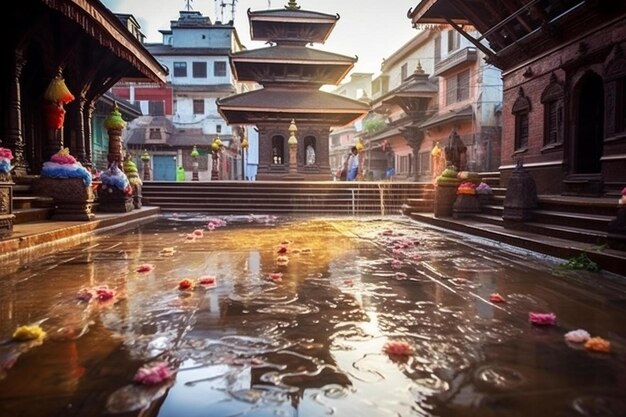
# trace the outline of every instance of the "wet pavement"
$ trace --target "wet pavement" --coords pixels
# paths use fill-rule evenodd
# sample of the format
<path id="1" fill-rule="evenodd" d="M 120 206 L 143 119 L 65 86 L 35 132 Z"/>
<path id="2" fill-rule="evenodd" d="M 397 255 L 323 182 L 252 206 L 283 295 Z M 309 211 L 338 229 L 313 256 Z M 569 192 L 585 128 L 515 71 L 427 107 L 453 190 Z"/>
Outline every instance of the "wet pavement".
<path id="1" fill-rule="evenodd" d="M 163 417 L 226 416 L 619 416 L 626 416 L 626 358 L 626 276 L 564 269 L 556 259 L 498 244 L 427 227 L 403 218 L 280 219 L 269 216 L 246 216 L 215 219 L 182 215 L 169 215 L 131 231 L 98 235 L 67 250 L 0 261 L 0 416 L 84 416 L 145 414 Z M 610 352 L 597 352 L 563 337 L 578 328 L 610 342 Z M 22 325 L 38 326 L 46 335 L 16 342 L 11 336 Z M 159 368 L 164 381 L 134 381 L 141 367 Z M 544 314 L 543 326 L 529 323 L 530 312 Z M 555 314 L 554 324 L 546 314 Z"/>

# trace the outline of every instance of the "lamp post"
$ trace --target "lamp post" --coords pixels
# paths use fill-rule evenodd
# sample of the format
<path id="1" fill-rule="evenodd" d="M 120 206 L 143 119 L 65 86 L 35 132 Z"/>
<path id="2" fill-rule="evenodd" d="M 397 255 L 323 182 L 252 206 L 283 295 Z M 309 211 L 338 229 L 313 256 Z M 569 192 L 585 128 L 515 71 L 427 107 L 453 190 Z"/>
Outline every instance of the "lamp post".
<path id="1" fill-rule="evenodd" d="M 246 181 L 245 171 L 246 173 L 246 158 L 245 158 L 247 150 L 249 146 L 249 144 L 246 137 L 244 136 L 240 146 L 241 146 L 242 166 L 242 181 Z"/>
<path id="2" fill-rule="evenodd" d="M 144 150 L 144 153 L 141 155 L 141 159 L 143 163 L 143 180 L 146 181 L 150 181 L 151 179 L 150 158 L 151 160 L 150 154 L 146 151 L 148 150 Z"/>
<path id="3" fill-rule="evenodd" d="M 295 134 L 298 130 L 294 119 L 292 119 L 291 123 L 288 130 L 289 130 L 290 136 L 288 140 L 289 150 L 289 174 L 297 174 L 297 160 L 296 156 L 297 150 L 297 144 L 298 142 Z"/>
<path id="4" fill-rule="evenodd" d="M 211 180 L 219 180 L 219 153 L 223 146 L 223 144 L 218 135 L 213 141 L 211 145 L 212 157 L 212 161 Z"/>
<path id="5" fill-rule="evenodd" d="M 200 155 L 195 144 L 194 146 L 190 154 L 190 155 L 193 159 L 192 166 L 192 181 L 199 181 L 198 170 L 198 164 L 197 157 Z"/>

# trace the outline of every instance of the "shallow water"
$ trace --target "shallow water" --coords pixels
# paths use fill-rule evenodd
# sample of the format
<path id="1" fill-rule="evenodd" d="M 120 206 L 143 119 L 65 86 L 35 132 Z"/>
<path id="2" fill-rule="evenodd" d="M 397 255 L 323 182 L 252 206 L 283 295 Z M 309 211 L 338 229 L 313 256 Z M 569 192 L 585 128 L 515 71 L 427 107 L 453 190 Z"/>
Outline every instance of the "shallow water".
<path id="1" fill-rule="evenodd" d="M 173 215 L 124 233 L 95 236 L 88 242 L 56 254 L 0 263 L 0 416 L 84 416 L 140 414 L 163 417 L 236 416 L 622 416 L 626 415 L 626 362 L 623 355 L 626 337 L 626 278 L 606 274 L 563 270 L 553 259 L 424 226 L 404 219 L 283 219 L 266 216 L 226 217 L 224 223 L 200 216 Z M 611 353 L 596 353 L 564 340 L 564 334 L 580 327 L 611 342 Z M 133 383 L 133 376 L 142 365 L 165 362 L 175 375 L 157 386 Z M 45 338 L 21 342 L 10 339 L 17 326 L 38 324 L 46 333 Z M 555 312 L 557 325 L 536 327 L 527 321 L 529 312 Z M 411 352 L 401 355 L 386 354 L 385 347 L 389 341 L 405 342 Z M 103 287 L 115 293 L 109 301 L 78 296 Z M 491 293 L 502 294 L 505 303 L 489 302 Z M 199 285 L 201 277 L 215 277 L 215 285 Z M 183 278 L 194 284 L 191 290 L 178 289 Z M 143 263 L 155 266 L 151 272 L 137 272 Z M 197 229 L 203 229 L 203 237 L 189 236 Z"/>

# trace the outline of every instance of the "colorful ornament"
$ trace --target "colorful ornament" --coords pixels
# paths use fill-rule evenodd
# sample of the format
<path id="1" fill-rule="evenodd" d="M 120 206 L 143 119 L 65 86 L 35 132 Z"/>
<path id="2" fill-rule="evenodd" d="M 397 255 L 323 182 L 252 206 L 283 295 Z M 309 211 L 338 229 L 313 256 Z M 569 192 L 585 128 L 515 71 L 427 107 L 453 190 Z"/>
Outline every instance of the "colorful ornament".
<path id="1" fill-rule="evenodd" d="M 46 90 L 44 94 L 44 99 L 52 103 L 58 103 L 61 105 L 69 103 L 75 99 L 74 95 L 68 89 L 62 76 L 62 70 L 63 69 L 59 68 L 56 75 L 51 81 Z"/>

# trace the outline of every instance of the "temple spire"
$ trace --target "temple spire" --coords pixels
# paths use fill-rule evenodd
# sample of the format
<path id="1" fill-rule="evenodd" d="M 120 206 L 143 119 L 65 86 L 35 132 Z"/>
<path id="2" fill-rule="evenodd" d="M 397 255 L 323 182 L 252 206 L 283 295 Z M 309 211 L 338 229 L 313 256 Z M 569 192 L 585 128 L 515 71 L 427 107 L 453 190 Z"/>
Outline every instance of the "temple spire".
<path id="1" fill-rule="evenodd" d="M 289 0 L 288 4 L 284 7 L 287 9 L 292 10 L 299 10 L 300 8 L 300 6 L 298 5 L 296 0 Z"/>

